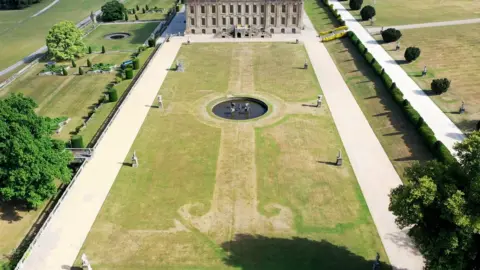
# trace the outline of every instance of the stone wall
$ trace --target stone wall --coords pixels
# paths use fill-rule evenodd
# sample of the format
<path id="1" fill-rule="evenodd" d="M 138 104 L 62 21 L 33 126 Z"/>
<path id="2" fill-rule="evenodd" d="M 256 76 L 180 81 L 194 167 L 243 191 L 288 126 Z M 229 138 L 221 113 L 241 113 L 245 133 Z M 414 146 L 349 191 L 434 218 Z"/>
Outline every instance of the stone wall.
<path id="1" fill-rule="evenodd" d="M 254 28 L 270 33 L 300 33 L 302 26 L 303 0 L 259 0 L 255 1 L 247 0 L 189 0 L 186 4 L 186 34 L 215 34 L 224 31 L 229 32 L 233 30 L 234 26 L 240 26 Z"/>

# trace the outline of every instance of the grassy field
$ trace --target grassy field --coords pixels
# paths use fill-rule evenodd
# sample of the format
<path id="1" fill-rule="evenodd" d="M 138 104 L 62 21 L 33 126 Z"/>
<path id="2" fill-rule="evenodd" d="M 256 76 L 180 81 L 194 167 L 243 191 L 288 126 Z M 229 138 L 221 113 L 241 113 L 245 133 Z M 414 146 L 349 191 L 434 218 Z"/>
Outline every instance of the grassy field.
<path id="1" fill-rule="evenodd" d="M 49 30 L 55 23 L 66 20 L 72 21 L 76 23 L 89 16 L 91 11 L 96 11 L 108 0 L 84 0 L 80 1 L 76 0 L 61 0 L 45 12 L 38 16 L 33 18 L 27 17 L 40 9 L 40 6 L 35 5 L 24 11 L 0 11 L 0 70 L 5 68 L 18 61 L 45 45 L 45 38 Z M 19 21 L 17 14 L 22 18 L 27 20 Z M 45 1 L 41 6 L 46 5 L 49 1 Z M 5 17 L 3 14 L 9 14 Z"/>
<path id="2" fill-rule="evenodd" d="M 118 51 L 118 50 L 123 51 L 130 50 L 134 51 L 148 39 L 150 35 L 158 25 L 158 23 L 147 23 L 143 24 L 129 24 L 107 25 L 101 25 L 87 36 L 84 41 L 87 46 L 91 46 L 93 51 L 100 52 L 102 45 L 105 46 L 106 50 L 109 51 L 113 50 Z M 131 34 L 131 36 L 124 39 L 115 40 L 111 39 L 106 39 L 105 35 L 118 32 Z"/>
<path id="3" fill-rule="evenodd" d="M 347 38 L 325 43 L 327 49 L 334 60 L 336 65 L 367 119 L 395 168 L 399 176 L 403 177 L 404 169 L 410 166 L 414 161 L 422 161 L 432 159 L 431 154 L 424 144 L 421 138 L 417 132 L 394 101 L 380 79 L 357 51 L 357 50 Z M 326 10 L 322 8 L 317 9 L 311 8 L 306 11 L 312 21 L 320 22 L 313 24 L 318 31 L 324 30 L 325 21 L 318 18 L 324 18 Z M 311 1 L 307 0 L 306 5 Z"/>
<path id="4" fill-rule="evenodd" d="M 321 91 L 312 69 L 297 71 L 307 57 L 303 46 L 288 44 L 198 44 L 182 47 L 177 58 L 186 62 L 186 71 L 182 73 L 170 72 L 159 92 L 166 102 L 164 110 L 151 109 L 132 147 L 141 159 L 140 168 L 122 168 L 100 212 L 80 253 L 87 252 L 94 268 L 110 269 L 318 269 L 325 266 L 329 269 L 350 269 L 369 268 L 377 250 L 386 259 L 383 249 L 347 157 L 342 167 L 332 166 L 337 150 L 343 148 L 326 103 L 321 109 L 302 106 L 303 101 L 312 102 Z M 213 119 L 203 106 L 213 99 L 228 94 L 257 94 L 277 98 L 264 100 L 284 107 L 283 116 L 239 123 Z M 275 64 L 275 72 L 265 72 L 266 63 Z M 276 78 L 279 82 L 273 87 L 265 87 Z M 290 88 L 297 81 L 295 89 Z"/>
<path id="5" fill-rule="evenodd" d="M 390 55 L 399 62 L 404 69 L 446 114 L 460 128 L 464 131 L 472 131 L 480 119 L 480 92 L 478 88 L 480 81 L 480 54 L 479 50 L 480 36 L 476 33 L 480 32 L 480 24 L 453 26 L 406 30 L 402 31 L 403 35 L 401 39 L 402 50 L 393 51 L 394 44 L 384 44 L 383 46 Z M 445 77 L 452 81 L 449 91 L 441 95 L 436 95 L 430 91 L 431 80 Z M 404 63 L 404 50 L 410 46 L 416 46 L 422 50 L 420 58 L 411 63 Z M 466 103 L 467 114 L 457 114 L 462 101 Z M 428 75 L 424 77 L 420 76 L 425 64 L 428 69 Z"/>
<path id="6" fill-rule="evenodd" d="M 374 6 L 376 10 L 375 23 L 376 26 L 386 26 L 410 24 L 445 21 L 458 20 L 476 18 L 480 17 L 480 2 L 475 0 L 461 0 L 449 1 L 427 0 L 411 0 L 407 2 L 400 0 L 365 0 L 363 6 L 370 5 Z M 352 11 L 352 14 L 359 20 L 361 20 L 360 11 Z M 343 5 L 349 9 L 348 2 L 343 2 Z M 370 22 L 364 22 L 365 25 L 370 25 Z"/>
<path id="7" fill-rule="evenodd" d="M 130 0 L 125 3 L 125 7 L 130 10 L 134 8 L 138 5 L 139 7 L 139 11 L 136 11 L 136 15 L 138 16 L 139 20 L 158 20 L 165 19 L 168 9 L 172 7 L 175 2 L 174 0 L 149 0 L 145 1 L 139 0 Z M 146 7 L 147 4 L 150 10 L 155 7 L 160 8 L 164 8 L 164 13 L 142 13 L 142 9 Z M 135 20 L 135 14 L 129 14 L 129 20 Z"/>
<path id="8" fill-rule="evenodd" d="M 72 117 L 71 121 L 56 138 L 66 139 L 70 137 L 69 132 L 82 123 L 82 117 L 86 115 L 89 106 L 97 100 L 105 89 L 106 84 L 111 81 L 113 75 L 79 76 L 74 75 L 69 78 L 55 76 L 43 77 L 36 76 L 37 70 L 21 78 L 0 95 L 4 96 L 10 92 L 22 92 L 40 103 L 39 113 L 53 117 L 64 116 Z M 0 204 L 0 249 L 0 267 L 2 260 L 6 260 L 8 254 L 17 247 L 43 210 L 43 206 L 35 211 L 29 211 L 10 205 Z M 113 108 L 116 103 L 105 103 L 96 113 L 94 118 L 89 121 L 88 126 L 79 133 L 83 137 L 85 144 L 90 141 Z M 110 54 L 102 55 L 98 54 L 91 57 L 93 64 L 97 61 L 122 61 L 128 58 L 128 54 Z M 115 86 L 120 97 L 132 80 L 125 80 Z M 144 63 L 153 49 L 148 49 L 139 56 L 140 62 Z M 78 61 L 77 65 L 83 65 L 86 59 Z M 17 88 L 22 90 L 12 90 Z"/>

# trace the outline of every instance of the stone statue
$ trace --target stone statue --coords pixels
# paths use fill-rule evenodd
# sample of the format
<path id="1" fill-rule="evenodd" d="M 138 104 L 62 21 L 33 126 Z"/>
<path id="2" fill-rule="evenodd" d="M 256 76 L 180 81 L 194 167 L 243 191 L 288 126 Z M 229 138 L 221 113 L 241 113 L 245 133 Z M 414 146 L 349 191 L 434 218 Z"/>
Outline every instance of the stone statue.
<path id="1" fill-rule="evenodd" d="M 341 166 L 343 162 L 343 160 L 341 150 L 339 150 L 337 157 L 336 165 L 339 166 Z"/>
<path id="2" fill-rule="evenodd" d="M 138 161 L 138 159 L 136 155 L 136 151 L 133 152 L 132 161 L 132 167 L 137 168 L 139 164 Z"/>
<path id="3" fill-rule="evenodd" d="M 308 69 L 308 65 L 307 58 L 304 63 L 304 69 Z"/>
<path id="4" fill-rule="evenodd" d="M 397 41 L 396 44 L 396 50 L 397 52 L 400 48 L 400 41 Z"/>
<path id="5" fill-rule="evenodd" d="M 187 43 L 189 46 L 190 42 L 190 37 L 188 37 L 187 39 Z"/>
<path id="6" fill-rule="evenodd" d="M 158 95 L 157 97 L 158 103 L 158 108 L 163 108 L 163 102 L 162 95 Z"/>
<path id="7" fill-rule="evenodd" d="M 87 258 L 86 254 L 83 253 L 81 257 L 82 263 L 82 267 L 84 270 L 86 266 L 87 270 L 92 270 L 92 268 Z"/>
<path id="8" fill-rule="evenodd" d="M 177 61 L 176 67 L 176 71 L 180 72 L 184 72 L 184 66 L 182 62 L 181 61 Z"/>
<path id="9" fill-rule="evenodd" d="M 323 95 L 318 95 L 317 101 L 317 105 L 315 106 L 320 107 L 321 107 L 323 98 Z"/>

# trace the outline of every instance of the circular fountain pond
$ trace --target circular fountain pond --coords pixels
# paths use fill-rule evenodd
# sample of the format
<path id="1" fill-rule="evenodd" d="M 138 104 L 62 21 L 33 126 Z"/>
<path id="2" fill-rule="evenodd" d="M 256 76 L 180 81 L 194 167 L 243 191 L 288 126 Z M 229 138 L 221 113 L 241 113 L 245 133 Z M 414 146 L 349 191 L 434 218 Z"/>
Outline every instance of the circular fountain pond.
<path id="1" fill-rule="evenodd" d="M 128 33 L 111 33 L 106 35 L 105 34 L 104 38 L 114 40 L 124 39 L 129 37 L 132 35 Z"/>
<path id="2" fill-rule="evenodd" d="M 235 97 L 233 98 L 229 98 L 214 105 L 212 111 L 215 115 L 225 119 L 234 120 L 245 120 L 257 118 L 265 114 L 268 110 L 268 106 L 262 101 L 254 98 L 246 97 Z"/>

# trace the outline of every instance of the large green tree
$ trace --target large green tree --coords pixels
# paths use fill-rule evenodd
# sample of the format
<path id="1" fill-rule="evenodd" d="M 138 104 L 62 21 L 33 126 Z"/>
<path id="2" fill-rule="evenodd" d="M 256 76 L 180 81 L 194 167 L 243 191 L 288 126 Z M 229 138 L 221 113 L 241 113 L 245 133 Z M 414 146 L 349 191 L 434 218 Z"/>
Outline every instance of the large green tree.
<path id="1" fill-rule="evenodd" d="M 82 39 L 83 35 L 83 31 L 77 28 L 73 22 L 67 21 L 63 21 L 56 24 L 50 29 L 48 34 L 46 38 L 46 43 L 48 50 L 49 55 L 59 60 L 70 60 L 83 55 L 86 51 L 86 47 Z"/>
<path id="2" fill-rule="evenodd" d="M 454 147 L 460 162 L 442 163 L 435 161 L 431 161 L 424 164 L 417 164 L 406 170 L 407 183 L 392 190 L 391 197 L 390 209 L 396 216 L 396 222 L 402 228 L 411 227 L 409 234 L 425 258 L 427 269 L 480 269 L 480 135 L 478 131 Z"/>
<path id="3" fill-rule="evenodd" d="M 102 15 L 102 20 L 106 22 L 114 21 L 119 20 L 124 20 L 126 11 L 126 9 L 123 4 L 115 0 L 108 2 L 101 7 Z"/>
<path id="4" fill-rule="evenodd" d="M 13 94 L 0 102 L 0 200 L 4 202 L 15 202 L 24 204 L 29 207 L 36 208 L 46 199 L 55 194 L 57 190 L 54 180 L 59 180 L 65 183 L 70 182 L 71 171 L 68 167 L 73 155 L 66 150 L 63 142 L 51 138 L 52 119 L 39 116 L 33 111 L 37 106 L 33 100 L 20 94 Z"/>

